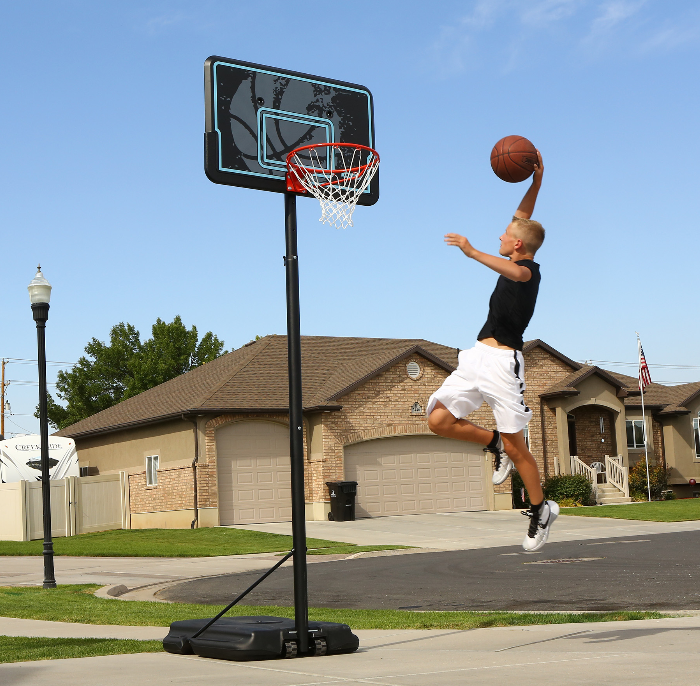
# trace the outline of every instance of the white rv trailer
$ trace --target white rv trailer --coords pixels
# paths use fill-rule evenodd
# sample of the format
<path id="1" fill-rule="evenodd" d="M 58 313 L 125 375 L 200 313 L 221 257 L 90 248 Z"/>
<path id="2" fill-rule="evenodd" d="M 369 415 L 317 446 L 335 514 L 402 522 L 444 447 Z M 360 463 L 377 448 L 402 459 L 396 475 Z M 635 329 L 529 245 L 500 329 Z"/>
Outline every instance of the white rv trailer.
<path id="1" fill-rule="evenodd" d="M 41 458 L 40 435 L 24 435 L 9 439 L 0 441 L 0 483 L 10 483 L 24 480 L 33 481 L 41 480 Z M 79 476 L 79 469 L 78 458 L 74 439 L 49 436 L 49 476 L 50 480 L 62 479 L 69 476 Z"/>

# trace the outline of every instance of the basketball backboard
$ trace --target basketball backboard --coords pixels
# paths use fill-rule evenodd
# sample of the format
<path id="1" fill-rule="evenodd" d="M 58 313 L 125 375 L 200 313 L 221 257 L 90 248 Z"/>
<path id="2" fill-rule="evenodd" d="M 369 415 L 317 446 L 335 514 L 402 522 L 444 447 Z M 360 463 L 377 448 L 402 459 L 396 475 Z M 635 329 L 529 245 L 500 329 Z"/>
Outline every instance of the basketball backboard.
<path id="1" fill-rule="evenodd" d="M 206 130 L 205 135 L 205 171 L 208 178 L 215 183 L 285 193 L 286 155 L 298 147 L 319 143 L 354 143 L 374 148 L 373 102 L 371 92 L 363 86 L 220 57 L 212 56 L 205 61 Z M 360 205 L 373 205 L 379 198 L 379 181 L 377 173 L 359 201 Z"/>

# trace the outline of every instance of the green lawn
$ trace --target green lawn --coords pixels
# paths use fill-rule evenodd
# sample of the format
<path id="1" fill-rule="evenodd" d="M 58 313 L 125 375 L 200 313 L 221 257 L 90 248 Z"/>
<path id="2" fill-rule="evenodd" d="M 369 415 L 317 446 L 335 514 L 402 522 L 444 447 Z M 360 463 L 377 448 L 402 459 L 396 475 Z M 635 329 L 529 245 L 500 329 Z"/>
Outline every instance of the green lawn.
<path id="1" fill-rule="evenodd" d="M 291 550 L 293 537 L 244 529 L 218 528 L 194 529 L 163 529 L 119 530 L 82 534 L 78 536 L 55 538 L 53 542 L 55 555 L 103 557 L 197 557 L 220 556 L 272 552 L 285 552 Z M 400 549 L 408 546 L 360 546 L 320 539 L 308 538 L 307 545 L 310 554 L 349 554 L 361 552 Z M 24 542 L 0 541 L 0 556 L 42 555 L 43 540 Z"/>
<path id="2" fill-rule="evenodd" d="M 0 663 L 76 658 L 108 655 L 153 652 L 163 652 L 162 641 L 121 640 L 113 639 L 71 638 L 14 637 L 0 635 Z"/>
<path id="3" fill-rule="evenodd" d="M 599 506 L 568 508 L 561 508 L 561 514 L 589 517 L 599 517 L 632 520 L 670 522 L 700 520 L 700 498 L 640 503 L 621 505 Z"/>
<path id="4" fill-rule="evenodd" d="M 98 598 L 93 595 L 98 585 L 60 585 L 57 589 L 47 590 L 36 587 L 0 587 L 0 616 L 91 624 L 168 627 L 172 621 L 215 616 L 222 606 L 130 601 Z M 469 629 L 484 627 L 593 622 L 660 618 L 665 615 L 655 612 L 560 613 L 465 612 L 415 612 L 396 610 L 363 610 L 311 608 L 308 615 L 311 620 L 343 622 L 355 629 Z M 227 615 L 269 615 L 294 618 L 294 608 L 269 606 L 235 606 Z"/>

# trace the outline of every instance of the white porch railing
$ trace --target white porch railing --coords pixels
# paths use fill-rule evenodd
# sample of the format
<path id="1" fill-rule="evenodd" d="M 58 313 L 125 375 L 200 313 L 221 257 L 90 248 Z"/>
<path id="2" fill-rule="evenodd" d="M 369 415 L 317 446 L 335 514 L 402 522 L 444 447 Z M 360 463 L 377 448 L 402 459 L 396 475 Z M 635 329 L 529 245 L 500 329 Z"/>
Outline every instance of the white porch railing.
<path id="1" fill-rule="evenodd" d="M 576 456 L 570 456 L 571 471 L 572 475 L 580 474 L 586 477 L 591 482 L 592 488 L 592 495 L 597 501 L 597 472 L 594 468 L 590 467 Z"/>
<path id="2" fill-rule="evenodd" d="M 628 469 L 623 466 L 622 461 L 622 455 L 612 456 L 605 455 L 605 465 L 607 482 L 619 489 L 623 493 L 625 497 L 629 497 Z"/>

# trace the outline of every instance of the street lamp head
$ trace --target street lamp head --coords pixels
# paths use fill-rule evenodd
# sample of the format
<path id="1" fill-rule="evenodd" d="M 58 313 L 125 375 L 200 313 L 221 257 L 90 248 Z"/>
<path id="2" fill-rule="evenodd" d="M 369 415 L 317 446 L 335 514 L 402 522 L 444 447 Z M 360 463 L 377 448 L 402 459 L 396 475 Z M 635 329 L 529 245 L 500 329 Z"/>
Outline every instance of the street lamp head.
<path id="1" fill-rule="evenodd" d="M 37 273 L 33 280 L 29 284 L 28 288 L 31 304 L 45 303 L 49 304 L 52 287 L 42 274 L 41 269 L 39 264 Z"/>

